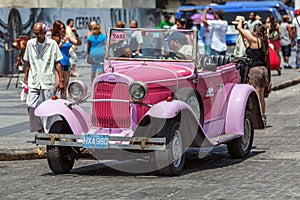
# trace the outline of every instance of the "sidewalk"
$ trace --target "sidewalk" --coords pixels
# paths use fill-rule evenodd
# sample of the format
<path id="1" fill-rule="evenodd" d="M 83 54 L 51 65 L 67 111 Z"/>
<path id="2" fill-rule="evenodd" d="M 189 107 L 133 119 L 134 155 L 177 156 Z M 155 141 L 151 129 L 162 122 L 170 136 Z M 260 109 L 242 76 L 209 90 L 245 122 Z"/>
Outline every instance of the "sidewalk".
<path id="1" fill-rule="evenodd" d="M 28 159 L 45 158 L 44 146 L 37 150 L 34 140 L 35 133 L 29 133 L 29 127 L 28 116 L 26 107 L 25 103 L 20 101 L 20 96 L 21 88 L 15 88 L 16 78 L 13 78 L 8 91 L 6 88 L 9 78 L 7 77 L 2 77 L 0 80 L 0 109 L 1 107 L 0 116 L 0 160 L 9 160 Z M 281 77 L 277 75 L 277 71 L 272 71 L 272 79 L 273 85 L 272 89 L 277 90 L 281 89 L 300 83 L 300 73 L 295 69 L 283 69 Z M 90 79 L 90 68 L 81 67 L 77 67 L 79 75 L 76 79 L 80 79 L 87 82 L 89 85 Z M 20 80 L 23 80 L 23 74 L 20 75 Z M 86 109 L 89 110 L 89 105 L 87 105 Z M 71 76 L 71 80 L 76 78 L 72 77 Z M 271 92 L 270 98 L 272 98 L 272 94 Z M 91 92 L 90 87 L 88 92 Z"/>

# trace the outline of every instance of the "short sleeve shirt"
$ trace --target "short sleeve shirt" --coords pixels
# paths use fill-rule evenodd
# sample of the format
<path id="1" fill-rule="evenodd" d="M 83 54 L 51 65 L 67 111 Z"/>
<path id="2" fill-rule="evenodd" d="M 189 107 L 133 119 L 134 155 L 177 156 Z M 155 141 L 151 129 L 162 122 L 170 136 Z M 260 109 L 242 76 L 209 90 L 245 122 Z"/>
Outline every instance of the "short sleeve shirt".
<path id="1" fill-rule="evenodd" d="M 30 63 L 30 68 L 28 76 L 28 87 L 38 89 L 53 89 L 55 82 L 55 74 L 54 76 L 55 68 L 55 62 L 60 61 L 63 57 L 57 44 L 53 39 L 45 38 L 44 44 L 42 47 L 41 52 L 38 51 L 38 42 L 36 38 L 28 40 L 26 47 L 23 59 Z"/>
<path id="2" fill-rule="evenodd" d="M 296 27 L 297 39 L 298 41 L 300 38 L 300 25 L 299 27 L 300 21 L 300 16 L 298 16 L 294 18 L 292 22 L 292 26 Z M 299 22 L 299 24 L 297 23 Z M 297 21 L 298 19 L 298 22 Z"/>
<path id="3" fill-rule="evenodd" d="M 90 56 L 94 58 L 99 57 L 104 57 L 105 51 L 105 47 L 104 43 L 106 39 L 106 36 L 104 34 L 100 34 L 97 36 L 96 36 L 93 34 L 91 34 L 87 39 L 88 42 L 90 42 Z"/>
<path id="4" fill-rule="evenodd" d="M 226 35 L 228 24 L 226 20 L 207 20 L 208 25 L 212 27 L 213 32 L 212 33 L 212 41 L 211 48 L 215 50 L 220 52 L 225 51 L 227 50 L 226 39 Z"/>
<path id="5" fill-rule="evenodd" d="M 192 56 L 192 45 L 183 45 L 179 51 L 177 52 L 181 53 L 186 56 Z"/>

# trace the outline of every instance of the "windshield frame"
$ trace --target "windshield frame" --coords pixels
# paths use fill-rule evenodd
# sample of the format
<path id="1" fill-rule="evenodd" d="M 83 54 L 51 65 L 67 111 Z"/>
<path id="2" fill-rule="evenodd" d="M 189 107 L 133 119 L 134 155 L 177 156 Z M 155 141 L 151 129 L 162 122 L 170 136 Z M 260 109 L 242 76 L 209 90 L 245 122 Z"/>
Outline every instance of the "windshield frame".
<path id="1" fill-rule="evenodd" d="M 198 51 L 197 47 L 198 45 L 198 37 L 197 30 L 187 30 L 183 29 L 183 30 L 180 29 L 176 30 L 158 29 L 154 29 L 134 28 L 136 29 L 128 28 L 109 28 L 107 32 L 107 39 L 105 53 L 105 60 L 109 60 L 134 61 L 149 61 L 170 62 L 193 62 L 195 63 L 197 57 Z M 156 33 L 160 36 L 164 34 L 169 34 L 169 35 L 173 32 L 177 32 L 188 33 L 192 34 L 192 57 L 189 59 L 172 59 L 156 58 L 148 56 L 142 56 L 133 58 L 127 57 L 114 56 L 112 52 L 113 44 L 112 44 L 114 41 L 112 35 L 113 33 L 120 32 L 128 33 L 129 32 L 133 32 L 135 31 L 141 31 L 144 38 L 146 33 L 152 33 L 152 34 Z M 160 48 L 161 52 L 165 50 L 161 49 Z M 125 39 L 123 40 L 119 40 L 121 41 L 125 41 Z"/>

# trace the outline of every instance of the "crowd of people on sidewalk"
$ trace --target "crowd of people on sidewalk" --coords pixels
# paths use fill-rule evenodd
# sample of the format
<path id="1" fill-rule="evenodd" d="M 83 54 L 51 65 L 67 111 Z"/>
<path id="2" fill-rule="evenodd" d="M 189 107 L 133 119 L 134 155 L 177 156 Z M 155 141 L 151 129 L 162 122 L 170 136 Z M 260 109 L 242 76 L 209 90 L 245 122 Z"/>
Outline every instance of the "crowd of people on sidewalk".
<path id="1" fill-rule="evenodd" d="M 276 22 L 273 16 L 267 16 L 265 24 L 261 21 L 259 16 L 252 11 L 247 22 L 244 16 L 236 16 L 235 20 L 230 23 L 234 24 L 238 34 L 236 41 L 234 52 L 234 56 L 238 57 L 247 56 L 251 58 L 250 68 L 248 73 L 247 82 L 253 86 L 256 90 L 258 95 L 261 109 L 262 118 L 265 124 L 267 119 L 265 105 L 265 98 L 269 96 L 271 81 L 270 66 L 274 60 L 270 60 L 269 48 L 273 48 L 276 56 L 280 59 L 280 49 L 281 49 L 284 61 L 284 68 L 292 68 L 289 64 L 289 58 L 291 55 L 291 51 L 292 41 L 294 40 L 288 17 L 284 16 L 284 21 L 280 24 Z M 203 14 L 191 19 L 194 20 L 189 25 L 187 22 L 183 28 L 195 29 L 198 30 L 198 34 L 199 52 L 201 47 L 204 47 L 204 55 L 226 55 L 227 49 L 226 38 L 226 34 L 228 27 L 228 22 L 224 18 L 224 10 L 214 10 L 208 7 L 203 12 Z M 174 28 L 170 22 L 170 17 L 165 15 L 165 19 L 157 28 Z M 178 22 L 188 21 L 188 19 L 181 18 L 176 20 L 176 26 L 182 28 L 181 24 Z M 281 74 L 280 61 L 278 69 Z"/>
<path id="2" fill-rule="evenodd" d="M 267 35 L 269 46 L 276 52 L 278 59 L 284 63 L 277 68 L 279 76 L 282 68 L 289 69 L 297 68 L 300 73 L 298 61 L 300 54 L 298 50 L 298 41 L 300 38 L 300 23 L 299 10 L 296 9 L 295 13 L 296 17 L 294 19 L 290 19 L 288 15 L 282 15 L 283 21 L 281 22 L 276 21 L 273 15 L 268 16 L 263 22 L 260 17 L 254 11 L 249 14 L 248 20 L 246 20 L 245 16 L 236 16 L 236 19 L 242 19 L 244 28 L 251 33 L 253 33 L 254 26 L 258 24 L 266 26 Z M 223 10 L 214 10 L 208 7 L 204 11 L 200 18 L 193 18 L 193 16 L 188 19 L 182 18 L 171 20 L 171 14 L 166 14 L 164 18 L 157 28 L 175 29 L 184 27 L 186 29 L 194 29 L 198 30 L 198 44 L 201 52 L 206 55 L 225 55 L 227 50 L 226 39 L 226 33 L 228 28 L 228 24 L 230 23 L 234 24 L 235 22 L 227 22 L 224 18 L 224 14 Z M 235 44 L 234 55 L 238 57 L 246 55 L 246 50 L 241 34 L 239 34 Z M 289 62 L 293 48 L 295 48 L 297 54 L 295 66 Z"/>

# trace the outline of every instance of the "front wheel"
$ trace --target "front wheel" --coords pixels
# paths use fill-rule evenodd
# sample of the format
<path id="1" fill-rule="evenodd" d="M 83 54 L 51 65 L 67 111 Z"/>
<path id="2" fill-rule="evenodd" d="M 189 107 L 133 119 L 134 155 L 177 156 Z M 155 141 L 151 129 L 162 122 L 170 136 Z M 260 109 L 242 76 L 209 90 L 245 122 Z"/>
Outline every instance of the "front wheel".
<path id="1" fill-rule="evenodd" d="M 171 121 L 167 121 L 165 126 L 162 130 L 159 135 L 161 137 L 166 137 L 167 147 L 168 148 L 164 151 L 156 151 L 155 153 L 156 159 L 156 163 L 158 170 L 161 175 L 166 175 L 171 176 L 180 174 L 183 169 L 185 161 L 185 152 L 183 136 L 181 132 L 179 130 L 179 122 L 175 120 L 169 120 Z"/>
<path id="2" fill-rule="evenodd" d="M 74 156 L 70 156 L 75 153 L 72 147 L 68 147 L 58 146 L 47 145 L 46 149 L 47 151 L 47 159 L 49 167 L 51 171 L 57 174 L 60 174 L 69 173 L 73 167 L 75 160 Z M 73 134 L 73 133 L 69 125 L 65 121 L 61 120 L 62 121 L 57 121 L 53 123 L 49 131 L 50 133 L 67 134 Z"/>
<path id="3" fill-rule="evenodd" d="M 73 158 L 69 156 L 73 151 L 71 148 L 72 147 L 67 147 L 49 146 L 49 145 L 45 148 L 47 148 L 47 158 L 48 164 L 52 172 L 53 172 L 56 174 L 60 174 L 69 173 L 73 167 L 74 163 L 74 158 Z"/>
<path id="4" fill-rule="evenodd" d="M 251 150 L 254 136 L 254 132 L 253 123 L 254 121 L 252 113 L 248 111 L 245 112 L 244 123 L 244 135 L 240 137 L 233 140 L 227 144 L 227 148 L 230 156 L 233 158 L 243 158 L 249 155 L 250 151 Z"/>

